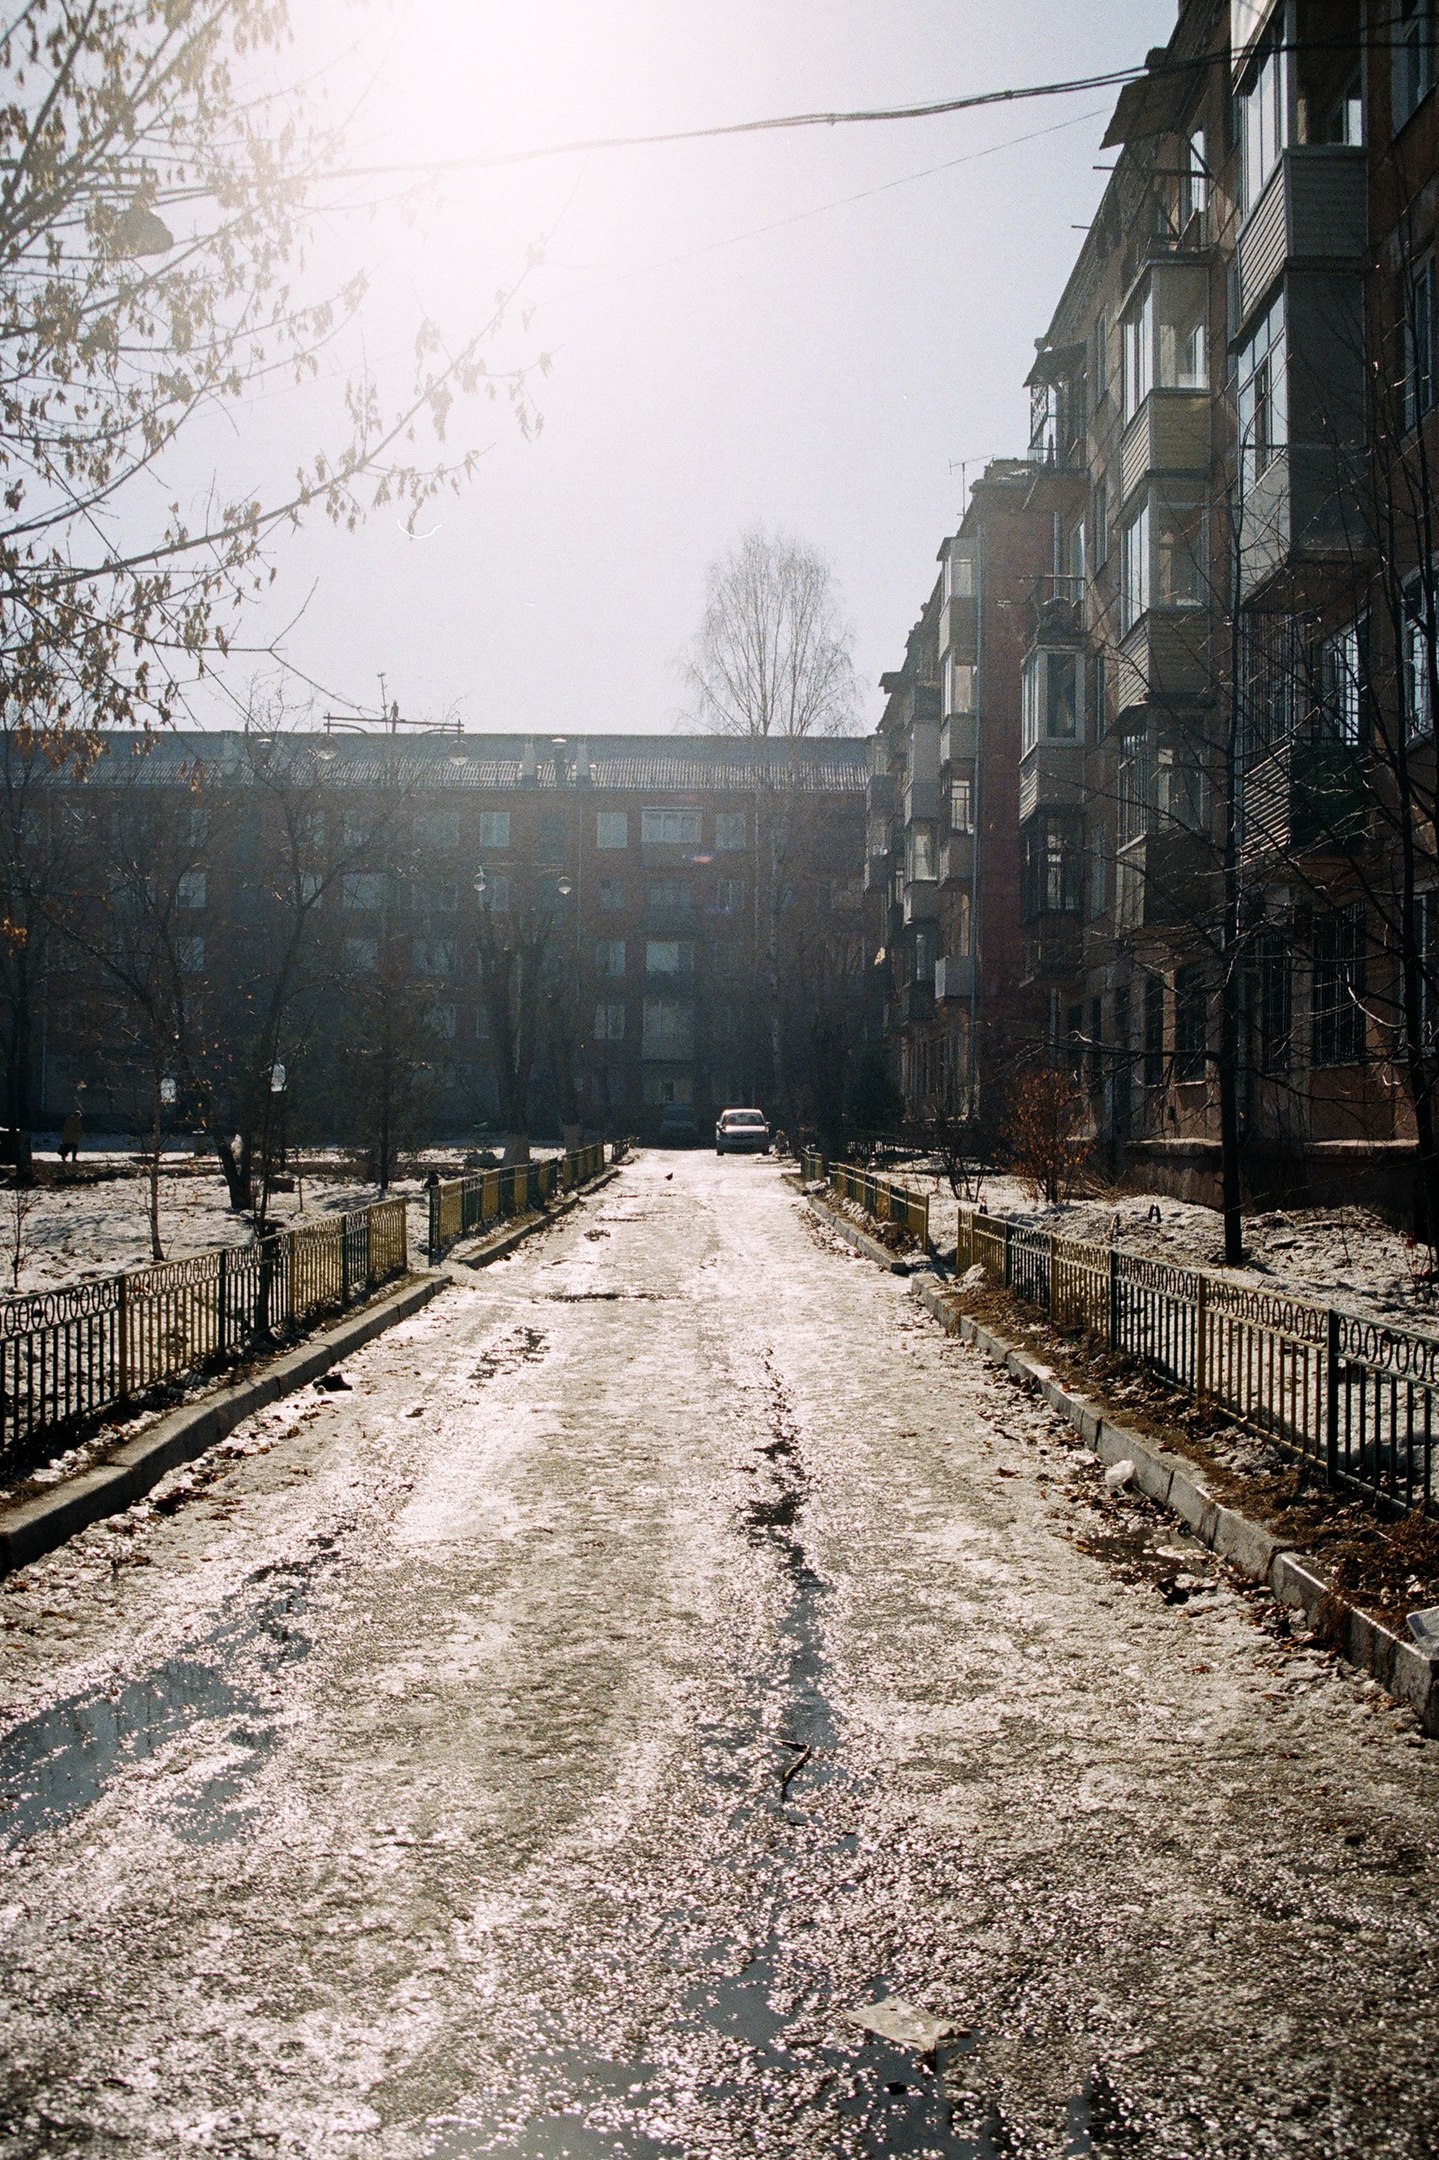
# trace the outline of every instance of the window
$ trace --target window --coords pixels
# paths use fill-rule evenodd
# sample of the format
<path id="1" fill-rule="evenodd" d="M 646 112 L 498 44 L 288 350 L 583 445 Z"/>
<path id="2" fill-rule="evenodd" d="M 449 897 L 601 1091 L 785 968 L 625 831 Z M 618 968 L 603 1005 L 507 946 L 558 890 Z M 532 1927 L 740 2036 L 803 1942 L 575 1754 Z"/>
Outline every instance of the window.
<path id="1" fill-rule="evenodd" d="M 959 662 L 952 659 L 947 662 L 948 678 L 948 698 L 947 709 L 951 714 L 971 715 L 975 709 L 975 692 L 976 668 L 973 664 Z"/>
<path id="2" fill-rule="evenodd" d="M 419 939 L 414 941 L 412 949 L 412 962 L 416 972 L 422 975 L 443 977 L 455 974 L 457 967 L 457 947 L 448 940 Z"/>
<path id="3" fill-rule="evenodd" d="M 1403 126 L 1432 91 L 1435 83 L 1433 0 L 1392 0 L 1391 33 L 1393 44 L 1393 123 L 1396 131 Z"/>
<path id="4" fill-rule="evenodd" d="M 1356 623 L 1323 641 L 1319 653 L 1319 692 L 1321 731 L 1326 740 L 1357 748 L 1362 734 L 1366 634 L 1367 624 Z"/>
<path id="5" fill-rule="evenodd" d="M 203 938 L 196 936 L 183 936 L 176 941 L 176 954 L 180 970 L 186 974 L 203 974 L 205 966 L 205 943 Z"/>
<path id="6" fill-rule="evenodd" d="M 909 832 L 909 878 L 911 882 L 933 881 L 937 875 L 936 860 L 936 836 L 934 827 L 928 823 L 911 825 Z"/>
<path id="7" fill-rule="evenodd" d="M 694 945 L 691 941 L 671 940 L 648 940 L 646 946 L 646 973 L 650 975 L 688 975 L 694 972 Z"/>
<path id="8" fill-rule="evenodd" d="M 1130 736 L 1122 743 L 1118 774 L 1118 840 L 1121 847 L 1144 837 L 1148 830 L 1150 799 L 1150 760 L 1148 740 L 1143 736 Z"/>
<path id="9" fill-rule="evenodd" d="M 743 911 L 745 890 L 742 880 L 731 878 L 719 878 L 715 885 L 715 909 L 718 914 L 729 916 L 737 915 Z"/>
<path id="10" fill-rule="evenodd" d="M 1149 609 L 1151 602 L 1151 516 L 1147 501 L 1123 529 L 1121 573 L 1121 630 L 1127 632 Z"/>
<path id="11" fill-rule="evenodd" d="M 343 942 L 343 956 L 345 967 L 353 973 L 373 973 L 378 967 L 379 949 L 377 940 L 371 938 L 347 937 Z"/>
<path id="12" fill-rule="evenodd" d="M 1160 750 L 1155 771 L 1155 807 L 1157 815 L 1168 824 L 1191 834 L 1204 835 L 1209 830 L 1210 818 L 1208 777 L 1204 765 L 1192 749 L 1167 747 Z"/>
<path id="13" fill-rule="evenodd" d="M 952 550 L 947 557 L 948 598 L 974 598 L 975 590 L 975 562 L 971 555 L 960 553 Z"/>
<path id="14" fill-rule="evenodd" d="M 1240 99 L 1240 142 L 1242 162 L 1242 214 L 1250 213 L 1277 165 L 1288 140 L 1288 88 L 1289 60 L 1284 48 L 1281 25 L 1276 25 L 1264 38 Z"/>
<path id="15" fill-rule="evenodd" d="M 423 846 L 436 850 L 453 850 L 459 847 L 459 814 L 453 811 L 436 811 L 423 816 L 419 822 L 419 838 Z"/>
<path id="16" fill-rule="evenodd" d="M 694 1007 L 689 1003 L 660 998 L 646 998 L 644 1002 L 642 1042 L 643 1054 L 647 1057 L 686 1059 L 694 1055 L 695 1036 Z"/>
<path id="17" fill-rule="evenodd" d="M 452 914 L 458 912 L 459 898 L 459 887 L 453 883 L 440 883 L 429 888 L 429 903 L 433 913 Z"/>
<path id="18" fill-rule="evenodd" d="M 1165 1080 L 1165 987 L 1162 977 L 1151 975 L 1145 978 L 1143 1002 L 1143 1083 L 1148 1088 L 1161 1088 Z"/>
<path id="19" fill-rule="evenodd" d="M 1431 252 L 1410 265 L 1400 282 L 1399 301 L 1402 361 L 1401 368 L 1402 425 L 1407 431 L 1416 427 L 1435 406 L 1435 261 Z"/>
<path id="20" fill-rule="evenodd" d="M 1126 421 L 1133 417 L 1152 390 L 1153 326 L 1153 290 L 1151 286 L 1140 303 L 1124 317 L 1121 330 L 1122 394 L 1123 414 Z"/>
<path id="21" fill-rule="evenodd" d="M 434 1008 L 432 1016 L 432 1024 L 439 1037 L 445 1041 L 453 1041 L 457 1033 L 457 1010 L 453 1004 L 443 1004 Z"/>
<path id="22" fill-rule="evenodd" d="M 950 801 L 951 813 L 951 832 L 970 835 L 974 830 L 974 783 L 971 776 L 957 777 L 951 783 Z"/>
<path id="23" fill-rule="evenodd" d="M 1086 533 L 1084 519 L 1078 519 L 1070 532 L 1068 550 L 1068 575 L 1073 585 L 1082 588 L 1087 576 L 1086 543 Z"/>
<path id="24" fill-rule="evenodd" d="M 687 1073 L 668 1075 L 646 1072 L 643 1086 L 644 1100 L 647 1106 L 662 1107 L 674 1104 L 689 1104 L 692 1100 L 693 1085 L 692 1076 Z"/>
<path id="25" fill-rule="evenodd" d="M 1365 1050 L 1365 911 L 1360 902 L 1322 916 L 1315 927 L 1313 967 L 1313 1060 L 1315 1067 L 1332 1067 L 1362 1063 Z"/>
<path id="26" fill-rule="evenodd" d="M 1023 750 L 1028 753 L 1039 741 L 1078 742 L 1081 738 L 1080 718 L 1083 694 L 1083 655 L 1074 648 L 1039 648 L 1026 659 L 1023 682 Z"/>
<path id="27" fill-rule="evenodd" d="M 624 812 L 599 812 L 596 816 L 596 845 L 599 850 L 622 850 L 628 847 L 628 815 Z"/>
<path id="28" fill-rule="evenodd" d="M 1045 914 L 1078 914 L 1082 910 L 1083 844 L 1079 822 L 1073 813 L 1051 812 L 1034 819 L 1026 829 L 1026 913 L 1032 917 Z"/>
<path id="29" fill-rule="evenodd" d="M 1174 1076 L 1177 1082 L 1188 1083 L 1203 1081 L 1206 1071 L 1208 1023 L 1208 993 L 1202 967 L 1192 963 L 1177 968 L 1175 976 L 1174 1055 Z"/>
<path id="30" fill-rule="evenodd" d="M 644 845 L 695 846 L 700 844 L 702 833 L 702 813 L 697 809 L 656 809 L 643 809 L 641 816 L 641 840 Z"/>
<path id="31" fill-rule="evenodd" d="M 1238 355 L 1237 369 L 1242 491 L 1247 494 L 1285 446 L 1287 437 L 1287 376 L 1284 299 L 1281 292 Z"/>
<path id="32" fill-rule="evenodd" d="M 649 915 L 678 916 L 692 916 L 695 910 L 694 884 L 687 878 L 652 878 L 646 882 L 646 907 Z"/>
<path id="33" fill-rule="evenodd" d="M 1089 905 L 1091 918 L 1099 918 L 1104 915 L 1107 904 L 1107 864 L 1104 828 L 1097 824 L 1091 835 Z"/>
<path id="34" fill-rule="evenodd" d="M 1433 649 L 1434 609 L 1431 582 L 1421 572 L 1404 587 L 1401 679 L 1410 738 L 1426 738 L 1434 733 L 1433 689 L 1435 656 Z"/>
<path id="35" fill-rule="evenodd" d="M 478 896 L 481 909 L 492 914 L 507 914 L 510 908 L 510 880 L 507 873 L 489 875 L 483 893 Z"/>
<path id="36" fill-rule="evenodd" d="M 205 871 L 191 871 L 183 874 L 179 879 L 177 891 L 178 904 L 182 909 L 191 910 L 203 909 L 207 903 L 207 877 Z"/>
<path id="37" fill-rule="evenodd" d="M 621 979 L 625 976 L 626 950 L 624 941 L 602 940 L 597 943 L 595 950 L 595 971 L 599 977 L 607 979 Z"/>
<path id="38" fill-rule="evenodd" d="M 626 1008 L 623 1003 L 611 1001 L 599 1004 L 595 1009 L 594 1038 L 596 1042 L 617 1042 L 623 1040 L 625 1035 Z"/>
<path id="39" fill-rule="evenodd" d="M 1261 1074 L 1281 1074 L 1289 1069 L 1292 1042 L 1293 1008 L 1292 961 L 1287 939 L 1281 931 L 1271 928 L 1259 932 L 1254 946 L 1252 995 L 1256 1062 Z"/>
<path id="40" fill-rule="evenodd" d="M 1106 311 L 1101 310 L 1097 313 L 1094 325 L 1092 369 L 1094 388 L 1094 399 L 1096 406 L 1106 397 L 1109 387 L 1109 318 Z"/>
<path id="41" fill-rule="evenodd" d="M 956 894 L 952 919 L 951 954 L 958 958 L 970 958 L 973 952 L 973 921 L 972 892 L 967 888 L 963 888 Z"/>
<path id="42" fill-rule="evenodd" d="M 1193 220 L 1204 217 L 1208 209 L 1210 189 L 1210 173 L 1206 131 L 1201 126 L 1190 134 L 1184 153 L 1184 164 L 1180 182 L 1179 221 L 1182 232 Z"/>
<path id="43" fill-rule="evenodd" d="M 1206 600 L 1206 516 L 1203 506 L 1162 506 L 1156 521 L 1157 604 L 1162 607 L 1202 607 Z"/>
<path id="44" fill-rule="evenodd" d="M 1107 480 L 1101 476 L 1094 484 L 1091 518 L 1092 532 L 1092 554 L 1096 572 L 1105 567 L 1109 557 L 1109 497 Z"/>
<path id="45" fill-rule="evenodd" d="M 345 876 L 342 882 L 342 895 L 345 906 L 356 911 L 372 912 L 380 908 L 383 898 L 383 880 L 380 875 L 371 873 L 358 873 Z"/>
<path id="46" fill-rule="evenodd" d="M 715 820 L 715 845 L 717 850 L 723 852 L 743 851 L 748 846 L 749 813 L 742 810 L 717 813 Z"/>
<path id="47" fill-rule="evenodd" d="M 625 880 L 620 878 L 601 878 L 598 882 L 598 908 L 603 913 L 623 913 L 627 906 L 627 885 Z"/>

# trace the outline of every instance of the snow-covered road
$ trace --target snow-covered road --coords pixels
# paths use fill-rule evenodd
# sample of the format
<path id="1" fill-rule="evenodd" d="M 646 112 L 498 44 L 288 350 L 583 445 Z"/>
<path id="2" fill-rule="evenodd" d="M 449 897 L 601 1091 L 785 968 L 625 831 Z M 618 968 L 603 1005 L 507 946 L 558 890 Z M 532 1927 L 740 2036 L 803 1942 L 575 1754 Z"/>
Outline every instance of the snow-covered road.
<path id="1" fill-rule="evenodd" d="M 146 1504 L 0 1588 L 0 2155 L 460 2156 L 1038 2154 L 1431 2156 L 1439 2147 L 1435 1901 L 1439 1757 L 1377 1693 L 1265 1629 L 1264 1614 L 1134 1503 L 1113 1501 L 1072 1437 L 812 1219 L 769 1162 L 646 1154 L 559 1227 L 449 1293 L 345 1368 L 352 1390 L 280 1404 Z M 841 2013 L 893 1992 L 955 2024 L 935 2078 L 910 2051 L 865 2038 Z"/>

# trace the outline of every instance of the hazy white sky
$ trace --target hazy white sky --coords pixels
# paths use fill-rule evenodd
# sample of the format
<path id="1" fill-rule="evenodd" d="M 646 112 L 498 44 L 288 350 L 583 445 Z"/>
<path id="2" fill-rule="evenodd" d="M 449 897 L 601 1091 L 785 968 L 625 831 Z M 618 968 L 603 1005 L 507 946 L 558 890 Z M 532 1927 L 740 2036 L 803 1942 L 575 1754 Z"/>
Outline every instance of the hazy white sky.
<path id="1" fill-rule="evenodd" d="M 1112 92 L 920 122 L 597 155 L 455 180 L 412 227 L 337 218 L 325 244 L 374 271 L 365 353 L 382 369 L 425 308 L 451 338 L 465 335 L 534 241 L 550 236 L 528 330 L 512 329 L 506 351 L 554 356 L 539 395 L 545 430 L 528 443 L 501 413 L 460 425 L 490 448 L 465 498 L 421 517 L 414 540 L 386 513 L 355 538 L 317 527 L 280 547 L 280 578 L 258 624 L 337 698 L 377 702 L 380 670 L 408 714 L 460 712 L 467 728 L 566 733 L 670 730 L 686 717 L 678 662 L 701 609 L 706 567 L 749 522 L 788 526 L 832 561 L 852 623 L 869 724 L 880 670 L 895 664 L 962 502 L 959 464 L 1024 447 L 1024 376 L 1104 181 L 1095 168 Z M 908 102 L 1131 65 L 1170 34 L 1175 0 L 655 0 L 401 0 L 384 47 L 371 43 L 349 68 L 368 77 L 355 146 L 385 157 L 462 153 L 589 135 L 691 126 L 793 110 Z M 274 395 L 245 416 L 244 445 L 271 438 L 282 470 L 306 432 L 305 408 Z M 293 0 L 304 33 L 332 51 L 352 31 L 343 0 Z"/>

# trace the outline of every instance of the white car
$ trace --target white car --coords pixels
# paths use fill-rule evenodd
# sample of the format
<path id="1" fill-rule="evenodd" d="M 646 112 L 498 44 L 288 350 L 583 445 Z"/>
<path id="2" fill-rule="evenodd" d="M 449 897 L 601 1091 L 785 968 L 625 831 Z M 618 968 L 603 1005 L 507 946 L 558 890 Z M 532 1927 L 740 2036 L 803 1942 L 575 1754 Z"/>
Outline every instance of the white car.
<path id="1" fill-rule="evenodd" d="M 770 1129 L 764 1114 L 756 1109 L 732 1108 L 723 1111 L 716 1125 L 716 1155 L 734 1152 L 768 1153 L 771 1145 Z"/>

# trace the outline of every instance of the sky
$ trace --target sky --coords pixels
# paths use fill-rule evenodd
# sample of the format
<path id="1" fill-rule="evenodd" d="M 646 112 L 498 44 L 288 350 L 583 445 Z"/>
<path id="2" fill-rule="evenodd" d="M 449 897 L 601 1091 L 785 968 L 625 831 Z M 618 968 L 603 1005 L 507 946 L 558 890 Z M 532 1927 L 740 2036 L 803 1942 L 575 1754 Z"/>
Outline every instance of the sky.
<path id="1" fill-rule="evenodd" d="M 973 474 L 986 457 L 1022 451 L 1028 430 L 1024 378 L 1104 184 L 1099 145 L 1117 93 L 1108 91 L 927 120 L 565 157 L 449 178 L 408 217 L 327 216 L 315 250 L 316 275 L 364 265 L 371 288 L 350 348 L 334 360 L 396 381 L 422 314 L 453 344 L 470 336 L 537 246 L 544 254 L 492 355 L 495 366 L 550 364 L 532 383 L 543 431 L 527 440 L 502 406 L 466 408 L 451 435 L 484 451 L 468 489 L 405 525 L 387 509 L 352 536 L 318 523 L 276 546 L 274 587 L 246 619 L 242 644 L 280 643 L 289 695 L 338 712 L 379 707 L 381 677 L 407 717 L 543 735 L 673 731 L 689 721 L 682 662 L 703 608 L 707 569 L 752 524 L 796 533 L 831 563 L 852 633 L 865 728 L 879 716 L 878 674 L 898 663 Z M 689 127 L 795 111 L 914 102 L 1131 66 L 1172 30 L 1173 0 L 644 0 L 397 0 L 383 21 L 360 20 L 346 0 L 293 0 L 302 53 L 348 113 L 353 157 L 386 162 L 502 151 L 582 137 Z M 188 483 L 197 498 L 240 445 L 252 468 L 286 475 L 340 385 L 332 377 L 312 392 L 271 392 L 243 413 L 228 448 L 190 444 Z M 195 705 L 198 718 L 223 725 L 274 675 L 252 649 Z"/>

